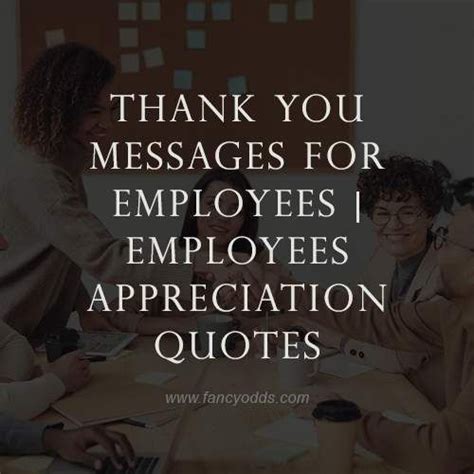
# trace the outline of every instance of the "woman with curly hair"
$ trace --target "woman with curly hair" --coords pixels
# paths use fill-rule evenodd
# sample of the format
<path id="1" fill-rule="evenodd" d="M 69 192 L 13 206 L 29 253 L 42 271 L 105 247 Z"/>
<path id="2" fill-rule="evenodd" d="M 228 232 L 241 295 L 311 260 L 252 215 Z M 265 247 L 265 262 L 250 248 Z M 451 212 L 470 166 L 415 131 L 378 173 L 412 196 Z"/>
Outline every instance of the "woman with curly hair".
<path id="1" fill-rule="evenodd" d="M 391 302 L 401 300 L 414 301 L 432 293 L 438 275 L 434 251 L 431 247 L 431 237 L 430 230 L 443 204 L 443 189 L 442 184 L 433 167 L 424 161 L 405 156 L 394 156 L 380 161 L 384 169 L 372 169 L 361 173 L 358 182 L 358 187 L 362 211 L 371 219 L 377 240 L 377 249 L 371 262 L 369 272 L 369 283 L 378 284 L 385 281 L 389 286 L 389 298 Z"/>
<path id="2" fill-rule="evenodd" d="M 374 289 L 381 284 L 387 284 L 387 295 L 390 303 L 403 302 L 407 303 L 421 301 L 433 296 L 438 288 L 440 277 L 436 256 L 436 251 L 433 247 L 431 228 L 442 207 L 444 195 L 442 182 L 434 167 L 424 161 L 405 156 L 393 156 L 380 161 L 384 169 L 372 169 L 361 173 L 358 180 L 361 208 L 371 220 L 377 240 L 377 248 L 369 263 L 366 279 L 367 286 Z M 432 392 L 433 380 L 442 376 L 442 356 L 429 356 L 425 353 L 409 353 L 389 350 L 351 339 L 344 342 L 344 352 L 359 361 L 383 370 L 394 372 L 405 373 L 414 385 L 429 397 L 435 405 L 442 406 L 445 400 L 439 399 L 439 391 Z"/>
<path id="3" fill-rule="evenodd" d="M 193 271 L 207 271 L 205 265 L 195 262 L 194 268 L 170 264 L 138 266 L 127 265 L 128 241 L 114 238 L 97 217 L 88 210 L 82 175 L 92 155 L 90 142 L 103 140 L 109 133 L 112 121 L 113 105 L 109 99 L 115 72 L 114 66 L 98 52 L 78 44 L 70 43 L 46 50 L 24 76 L 18 89 L 15 120 L 17 140 L 25 148 L 22 156 L 8 167 L 1 183 L 0 220 L 3 232 L 10 243 L 9 247 L 0 257 L 0 279 L 1 295 L 0 317 L 31 340 L 42 340 L 48 331 L 64 326 L 72 310 L 78 311 L 83 328 L 88 330 L 113 329 L 107 319 L 98 313 L 88 312 L 90 297 L 81 282 L 82 269 L 100 282 L 137 284 L 149 282 L 157 286 L 171 281 L 186 292 L 193 277 Z M 139 316 L 129 320 L 127 330 L 135 331 L 140 320 Z"/>

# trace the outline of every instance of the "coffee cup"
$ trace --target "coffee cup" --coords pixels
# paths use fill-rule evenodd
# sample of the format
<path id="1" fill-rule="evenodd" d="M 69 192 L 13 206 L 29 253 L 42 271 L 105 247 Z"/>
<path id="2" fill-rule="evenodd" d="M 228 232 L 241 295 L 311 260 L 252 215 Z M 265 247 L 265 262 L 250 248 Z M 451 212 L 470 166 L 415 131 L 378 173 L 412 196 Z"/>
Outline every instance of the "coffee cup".
<path id="1" fill-rule="evenodd" d="M 278 372 L 279 386 L 282 389 L 289 389 L 307 386 L 312 383 L 314 377 L 317 373 L 319 369 L 319 359 L 305 359 L 305 353 L 311 353 L 311 349 L 304 342 L 300 341 L 295 348 L 290 348 L 287 354 L 283 348 L 277 347 Z M 285 358 L 286 354 L 291 357 Z"/>
<path id="2" fill-rule="evenodd" d="M 327 400 L 319 403 L 313 411 L 313 416 L 316 428 L 319 445 L 319 455 L 318 472 L 336 474 L 350 474 L 352 471 L 352 458 L 358 429 L 361 417 L 361 412 L 357 405 L 351 401 L 338 399 L 340 400 Z"/>
<path id="3" fill-rule="evenodd" d="M 232 317 L 224 314 L 216 313 L 212 313 L 198 318 L 197 322 L 200 346 L 200 350 L 205 354 L 209 354 L 210 342 L 212 339 L 213 355 L 215 357 L 224 357 L 224 354 L 222 350 L 222 341 L 225 335 L 235 329 L 235 323 Z M 227 350 L 231 349 L 231 342 L 230 338 L 227 338 L 226 348 Z"/>

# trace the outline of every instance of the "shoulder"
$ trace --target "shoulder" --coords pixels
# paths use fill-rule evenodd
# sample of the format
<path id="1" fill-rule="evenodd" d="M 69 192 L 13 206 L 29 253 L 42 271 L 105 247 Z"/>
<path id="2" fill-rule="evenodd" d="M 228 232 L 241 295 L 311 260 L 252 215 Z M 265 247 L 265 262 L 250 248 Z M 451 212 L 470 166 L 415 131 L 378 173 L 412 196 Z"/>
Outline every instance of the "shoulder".
<path id="1" fill-rule="evenodd" d="M 19 204 L 26 201 L 30 206 L 32 202 L 40 202 L 49 206 L 65 197 L 77 192 L 77 188 L 71 176 L 63 169 L 53 162 L 42 159 L 30 153 L 26 153 L 19 156 L 13 161 L 8 164 L 2 185 L 6 199 L 14 200 L 14 203 Z"/>

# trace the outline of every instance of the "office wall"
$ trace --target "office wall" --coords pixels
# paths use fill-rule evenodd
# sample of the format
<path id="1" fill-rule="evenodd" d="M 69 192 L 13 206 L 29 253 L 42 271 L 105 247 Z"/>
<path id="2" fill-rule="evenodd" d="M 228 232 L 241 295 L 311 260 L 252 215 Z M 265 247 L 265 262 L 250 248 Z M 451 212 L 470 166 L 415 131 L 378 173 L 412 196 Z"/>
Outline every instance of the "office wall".
<path id="1" fill-rule="evenodd" d="M 359 0 L 356 4 L 356 91 L 364 94 L 364 123 L 358 126 L 356 132 L 357 140 L 373 140 L 378 142 L 385 153 L 404 153 L 430 160 L 435 159 L 444 161 L 453 171 L 456 176 L 474 175 L 473 153 L 474 147 L 473 127 L 474 123 L 473 23 L 474 5 L 471 1 Z M 339 216 L 330 234 L 348 234 L 351 239 L 351 259 L 343 278 L 357 277 L 363 267 L 373 242 L 367 225 L 352 225 L 351 208 L 347 203 L 351 202 L 356 177 L 353 173 L 345 176 L 320 176 L 308 174 L 297 174 L 287 178 L 268 176 L 250 176 L 256 187 L 295 187 L 334 187 L 342 205 Z M 14 156 L 15 148 L 9 127 L 12 101 L 17 78 L 16 59 L 15 1 L 0 1 L 0 27 L 7 38 L 4 44 L 7 48 L 3 55 L 2 82 L 3 86 L 0 91 L 0 119 L 8 126 L 1 129 L 2 157 Z M 123 233 L 121 223 L 112 218 L 111 176 L 87 176 L 86 183 L 90 198 L 90 206 L 115 233 Z M 281 234 L 316 235 L 327 232 L 324 223 L 300 220 L 298 231 L 288 230 L 277 219 L 267 218 L 262 223 L 262 235 Z M 113 186 L 151 189 L 163 186 L 163 178 L 159 176 L 125 175 L 114 178 Z M 315 280 L 319 275 L 324 282 L 342 278 L 340 269 L 328 268 L 324 272 L 305 266 L 292 269 L 299 278 Z M 169 229 L 163 230 L 157 222 L 132 221 L 129 226 L 137 234 L 177 233 L 181 225 L 178 219 Z M 194 176 L 180 178 L 179 186 L 192 187 Z M 177 187 L 177 178 L 167 177 L 165 187 Z"/>

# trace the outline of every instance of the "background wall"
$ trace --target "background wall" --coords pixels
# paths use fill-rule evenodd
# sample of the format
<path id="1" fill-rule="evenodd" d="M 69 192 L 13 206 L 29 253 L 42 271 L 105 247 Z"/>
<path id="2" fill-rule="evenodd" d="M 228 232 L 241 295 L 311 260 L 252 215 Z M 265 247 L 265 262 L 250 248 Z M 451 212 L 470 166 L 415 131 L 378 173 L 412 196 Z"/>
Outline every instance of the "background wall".
<path id="1" fill-rule="evenodd" d="M 365 94 L 364 105 L 364 123 L 357 127 L 356 139 L 377 141 L 385 153 L 403 153 L 430 160 L 435 159 L 443 161 L 453 172 L 456 178 L 474 174 L 473 154 L 474 148 L 474 64 L 474 1 L 438 0 L 357 0 L 356 5 L 356 92 Z M 351 261 L 342 274 L 339 268 L 326 268 L 323 273 L 313 267 L 296 267 L 292 269 L 299 278 L 313 280 L 318 277 L 324 282 L 355 277 L 360 274 L 373 243 L 368 224 L 352 225 L 351 205 L 356 174 L 341 176 L 319 176 L 315 174 L 302 174 L 289 177 L 249 176 L 256 187 L 284 188 L 290 186 L 297 188 L 313 188 L 334 187 L 339 197 L 339 217 L 329 231 L 325 222 L 300 220 L 298 229 L 289 229 L 280 220 L 269 218 L 262 222 L 261 235 L 288 235 L 348 234 L 351 240 Z M 144 188 L 150 190 L 157 187 L 193 187 L 195 176 L 167 177 L 165 186 L 160 176 L 124 175 L 119 177 L 103 176 L 87 176 L 86 181 L 92 210 L 117 234 L 123 234 L 123 224 L 110 217 L 113 212 L 112 187 Z M 5 0 L 0 3 L 0 27 L 6 37 L 3 54 L 2 87 L 0 91 L 0 118 L 5 126 L 1 128 L 2 157 L 14 157 L 15 147 L 10 128 L 14 90 L 17 81 L 15 0 Z M 169 235 L 178 233 L 181 224 L 178 219 L 165 229 L 155 222 L 132 221 L 129 225 L 134 234 Z"/>

